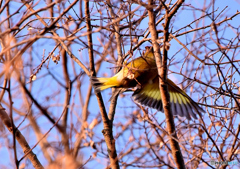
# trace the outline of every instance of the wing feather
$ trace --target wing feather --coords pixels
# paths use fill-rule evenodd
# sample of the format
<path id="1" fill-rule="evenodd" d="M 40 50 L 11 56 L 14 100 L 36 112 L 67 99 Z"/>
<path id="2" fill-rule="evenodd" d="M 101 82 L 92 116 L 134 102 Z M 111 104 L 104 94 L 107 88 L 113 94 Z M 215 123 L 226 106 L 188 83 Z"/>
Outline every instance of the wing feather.
<path id="1" fill-rule="evenodd" d="M 199 108 L 198 104 L 193 101 L 185 92 L 175 85 L 172 81 L 168 80 L 169 85 L 170 103 L 173 115 L 178 115 L 182 117 L 185 117 L 190 120 L 192 116 L 194 119 L 198 119 L 197 118 L 196 114 L 202 115 L 200 113 L 205 111 L 200 107 Z M 151 83 L 149 82 L 141 87 L 141 88 L 136 90 L 133 94 L 132 96 L 134 101 L 137 103 L 157 110 L 163 112 L 163 108 L 161 95 L 159 89 L 158 78 L 155 78 Z"/>

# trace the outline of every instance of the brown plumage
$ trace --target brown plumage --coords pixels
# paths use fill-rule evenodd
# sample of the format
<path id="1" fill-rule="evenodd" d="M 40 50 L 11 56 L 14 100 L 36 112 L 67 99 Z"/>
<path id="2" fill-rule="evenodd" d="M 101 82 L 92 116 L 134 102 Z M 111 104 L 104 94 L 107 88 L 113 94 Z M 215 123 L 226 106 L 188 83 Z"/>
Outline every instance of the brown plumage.
<path id="1" fill-rule="evenodd" d="M 118 88 L 125 88 L 125 89 L 134 87 L 138 86 L 138 89 L 134 92 L 132 96 L 134 101 L 139 104 L 153 108 L 163 112 L 162 102 L 161 98 L 161 94 L 159 88 L 159 79 L 154 56 L 153 51 L 151 47 L 147 47 L 145 54 L 141 57 L 135 59 L 130 62 L 121 69 L 117 74 L 112 77 L 108 78 L 99 78 L 95 77 L 91 78 L 93 86 L 97 92 L 113 87 Z M 191 117 L 197 119 L 196 113 L 200 115 L 204 110 L 195 102 L 181 89 L 173 82 L 169 79 L 167 79 L 168 86 L 170 97 L 170 102 L 173 115 L 178 115 L 182 117 L 186 117 L 187 119 L 191 119 Z"/>

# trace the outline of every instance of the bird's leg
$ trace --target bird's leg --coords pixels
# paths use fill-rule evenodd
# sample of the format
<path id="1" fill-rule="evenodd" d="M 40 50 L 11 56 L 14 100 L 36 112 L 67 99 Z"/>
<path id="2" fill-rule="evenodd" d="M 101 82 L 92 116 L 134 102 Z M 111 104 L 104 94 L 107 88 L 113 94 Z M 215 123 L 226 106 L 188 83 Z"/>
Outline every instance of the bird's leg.
<path id="1" fill-rule="evenodd" d="M 142 85 L 136 80 L 138 79 L 135 79 L 137 83 L 138 84 L 134 87 L 137 88 L 135 90 L 141 89 L 142 87 Z"/>

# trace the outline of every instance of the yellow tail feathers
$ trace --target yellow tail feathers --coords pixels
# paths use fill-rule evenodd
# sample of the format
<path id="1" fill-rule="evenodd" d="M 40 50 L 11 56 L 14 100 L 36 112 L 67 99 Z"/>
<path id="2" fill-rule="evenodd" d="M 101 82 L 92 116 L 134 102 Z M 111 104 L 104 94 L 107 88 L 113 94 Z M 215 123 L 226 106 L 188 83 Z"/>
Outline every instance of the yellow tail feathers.
<path id="1" fill-rule="evenodd" d="M 99 92 L 106 89 L 113 87 L 118 86 L 118 82 L 117 84 L 116 79 L 115 77 L 107 78 L 103 78 L 91 77 L 91 81 L 94 88 L 96 92 Z"/>

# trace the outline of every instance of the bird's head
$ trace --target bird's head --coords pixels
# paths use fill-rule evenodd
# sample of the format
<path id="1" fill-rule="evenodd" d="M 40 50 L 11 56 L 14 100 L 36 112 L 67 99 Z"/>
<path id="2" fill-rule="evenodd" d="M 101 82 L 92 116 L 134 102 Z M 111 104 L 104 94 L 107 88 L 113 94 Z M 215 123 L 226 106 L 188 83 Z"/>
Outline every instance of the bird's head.
<path id="1" fill-rule="evenodd" d="M 146 46 L 145 49 L 146 49 L 144 54 L 142 55 L 146 58 L 148 58 L 155 59 L 153 51 L 153 47 L 151 46 Z"/>

